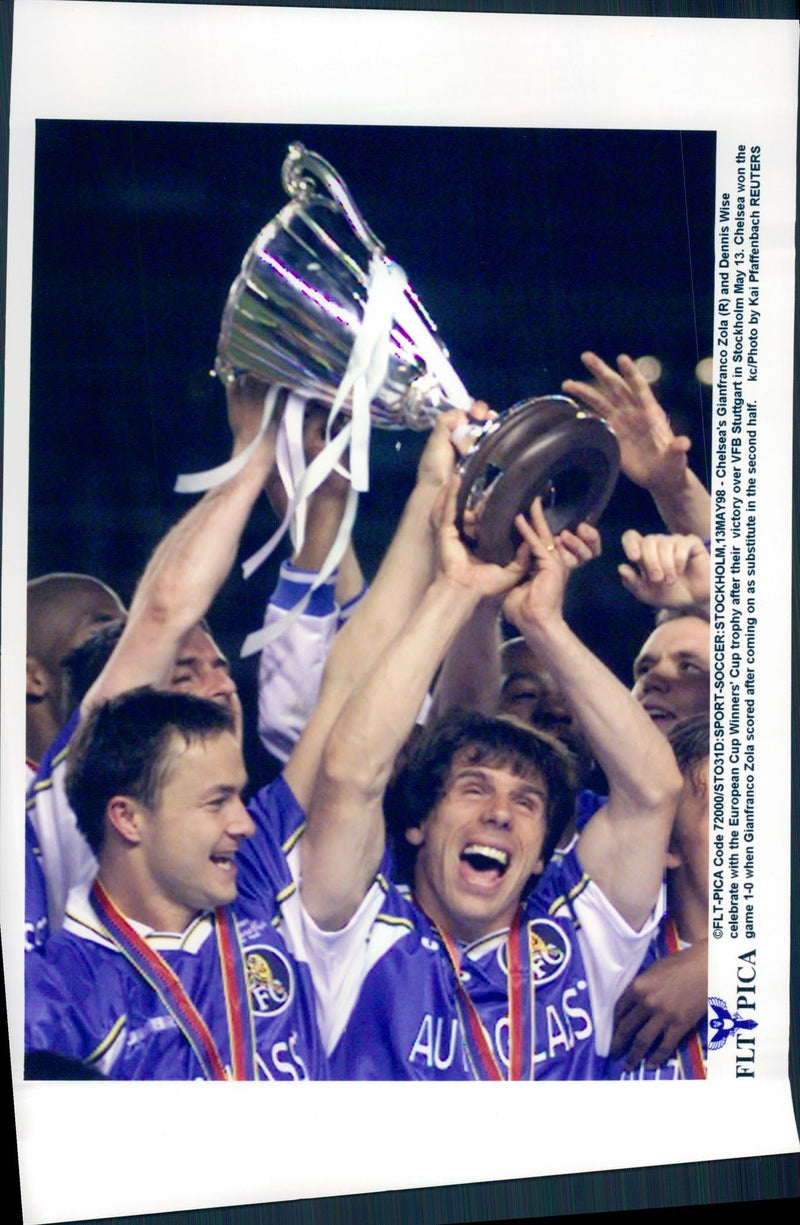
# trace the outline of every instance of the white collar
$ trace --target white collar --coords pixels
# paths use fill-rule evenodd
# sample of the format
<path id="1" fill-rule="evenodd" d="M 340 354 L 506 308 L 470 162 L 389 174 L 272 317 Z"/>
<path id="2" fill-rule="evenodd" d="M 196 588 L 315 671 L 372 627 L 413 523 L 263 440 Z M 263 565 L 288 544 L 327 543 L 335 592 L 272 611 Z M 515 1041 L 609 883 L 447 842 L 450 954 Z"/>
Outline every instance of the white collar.
<path id="1" fill-rule="evenodd" d="M 110 949 L 117 947 L 96 914 L 89 898 L 89 892 L 92 882 L 85 882 L 71 889 L 66 902 L 64 929 L 74 935 Z M 196 916 L 181 933 L 160 932 L 144 924 L 125 916 L 133 929 L 154 949 L 161 951 L 180 950 L 192 953 L 198 952 L 213 929 L 213 917 L 208 911 Z"/>

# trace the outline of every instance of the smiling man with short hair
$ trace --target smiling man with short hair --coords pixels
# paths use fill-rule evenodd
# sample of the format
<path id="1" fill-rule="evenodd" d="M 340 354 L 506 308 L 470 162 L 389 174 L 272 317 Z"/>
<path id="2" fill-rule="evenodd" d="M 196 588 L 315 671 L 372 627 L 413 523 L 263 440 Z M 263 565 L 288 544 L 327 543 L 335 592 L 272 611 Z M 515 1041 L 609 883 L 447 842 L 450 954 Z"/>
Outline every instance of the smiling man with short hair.
<path id="1" fill-rule="evenodd" d="M 130 691 L 93 709 L 78 734 L 70 755 L 66 790 L 82 831 L 100 862 L 95 880 L 72 891 L 64 926 L 41 950 L 26 957 L 26 1052 L 49 1052 L 113 1079 L 238 1079 L 299 1080 L 326 1076 L 326 1062 L 314 1016 L 314 1000 L 307 968 L 292 957 L 282 934 L 278 896 L 293 884 L 281 843 L 291 835 L 294 806 L 281 802 L 281 790 L 264 791 L 248 810 L 240 798 L 247 778 L 232 712 L 218 702 L 145 688 Z"/>

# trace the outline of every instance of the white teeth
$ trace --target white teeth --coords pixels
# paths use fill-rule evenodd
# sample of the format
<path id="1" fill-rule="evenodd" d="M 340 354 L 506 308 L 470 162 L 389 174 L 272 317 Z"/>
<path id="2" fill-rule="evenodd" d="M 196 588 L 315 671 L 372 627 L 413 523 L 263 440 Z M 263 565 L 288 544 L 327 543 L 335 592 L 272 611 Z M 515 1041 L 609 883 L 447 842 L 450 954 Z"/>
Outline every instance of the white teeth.
<path id="1" fill-rule="evenodd" d="M 481 844 L 471 844 L 464 848 L 463 855 L 479 855 L 497 862 L 500 866 L 505 867 L 508 865 L 509 859 L 508 853 L 498 848 L 493 847 Z"/>

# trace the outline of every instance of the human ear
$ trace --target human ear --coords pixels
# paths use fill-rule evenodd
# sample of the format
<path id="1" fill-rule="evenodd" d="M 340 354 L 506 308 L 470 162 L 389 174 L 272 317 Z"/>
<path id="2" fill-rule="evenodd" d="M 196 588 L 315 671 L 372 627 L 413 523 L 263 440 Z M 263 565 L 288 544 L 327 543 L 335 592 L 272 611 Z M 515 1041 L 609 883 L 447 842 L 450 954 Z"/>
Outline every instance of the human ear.
<path id="1" fill-rule="evenodd" d="M 141 840 L 141 823 L 142 815 L 138 805 L 130 797 L 122 796 L 114 796 L 109 801 L 106 807 L 106 815 L 109 823 L 125 841 L 131 844 L 138 844 Z"/>
<path id="2" fill-rule="evenodd" d="M 46 697 L 49 691 L 49 678 L 46 670 L 36 657 L 27 654 L 26 659 L 26 696 L 37 701 Z"/>
<path id="3" fill-rule="evenodd" d="M 405 838 L 411 845 L 420 846 L 424 843 L 424 832 L 421 826 L 412 826 L 405 830 Z"/>

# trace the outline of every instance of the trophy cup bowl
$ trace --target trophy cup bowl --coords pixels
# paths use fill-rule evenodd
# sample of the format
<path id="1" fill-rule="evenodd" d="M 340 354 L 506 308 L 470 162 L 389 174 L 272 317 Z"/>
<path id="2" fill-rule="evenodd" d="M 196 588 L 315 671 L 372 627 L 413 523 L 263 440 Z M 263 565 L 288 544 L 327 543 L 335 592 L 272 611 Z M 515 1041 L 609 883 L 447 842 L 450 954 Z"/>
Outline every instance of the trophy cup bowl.
<path id="1" fill-rule="evenodd" d="M 259 233 L 244 256 L 241 269 L 229 292 L 220 327 L 215 371 L 224 381 L 244 372 L 332 403 L 343 378 L 362 324 L 369 292 L 372 260 L 395 266 L 358 211 L 339 175 L 324 159 L 297 143 L 290 146 L 282 170 L 282 182 L 291 200 Z M 414 335 L 396 321 L 389 335 L 387 368 L 381 385 L 370 401 L 371 423 L 382 428 L 430 428 L 445 400 L 445 392 L 431 367 L 433 357 L 450 374 L 466 407 L 469 397 L 448 362 L 447 351 L 436 333 L 436 326 L 408 284 L 403 293 L 404 322 L 411 324 Z"/>
<path id="2" fill-rule="evenodd" d="M 291 199 L 260 232 L 245 254 L 240 271 L 229 292 L 220 327 L 214 372 L 226 382 L 243 373 L 323 402 L 356 418 L 356 397 L 343 397 L 358 341 L 365 339 L 370 302 L 380 276 L 395 278 L 383 336 L 373 338 L 369 356 L 373 372 L 366 421 L 381 428 L 429 429 L 442 411 L 454 406 L 468 412 L 472 403 L 424 306 L 358 211 L 341 177 L 324 159 L 297 143 L 290 146 L 282 168 L 282 183 Z M 461 484 L 457 513 L 462 536 L 482 559 L 505 564 L 513 558 L 520 539 L 513 522 L 517 513 L 527 513 L 534 498 L 541 495 L 548 522 L 554 532 L 598 519 L 610 497 L 619 472 L 619 449 L 613 432 L 603 420 L 567 397 L 553 394 L 519 402 L 496 420 L 472 429 L 474 444 L 460 465 Z"/>
<path id="3" fill-rule="evenodd" d="M 460 463 L 461 484 L 457 501 L 457 522 L 469 524 L 466 534 L 480 559 L 504 565 L 511 561 L 522 538 L 513 524 L 518 512 L 527 516 L 534 499 L 539 495 L 548 524 L 555 535 L 563 529 L 572 530 L 582 521 L 596 523 L 608 502 L 619 474 L 619 446 L 607 423 L 565 395 L 552 395 L 523 400 L 482 430 L 474 445 Z"/>

